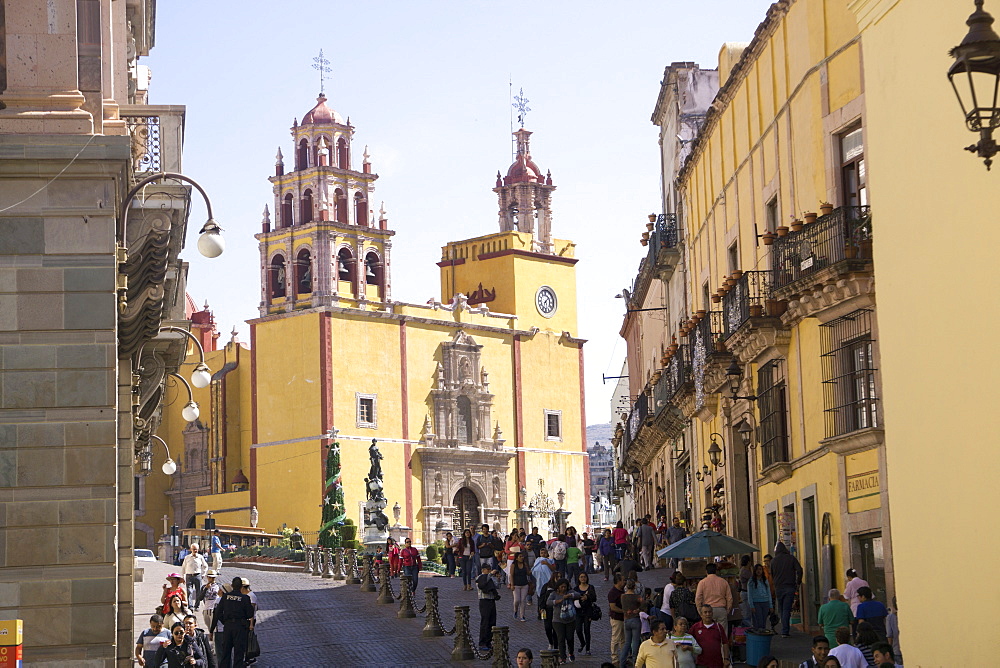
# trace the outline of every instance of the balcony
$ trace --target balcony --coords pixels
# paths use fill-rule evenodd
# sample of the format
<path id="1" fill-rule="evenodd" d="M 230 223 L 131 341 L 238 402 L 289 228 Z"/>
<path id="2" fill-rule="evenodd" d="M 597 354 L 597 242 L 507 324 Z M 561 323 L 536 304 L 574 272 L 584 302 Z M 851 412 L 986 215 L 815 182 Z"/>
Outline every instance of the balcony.
<path id="1" fill-rule="evenodd" d="M 633 294 L 642 298 L 650 282 L 654 277 L 666 281 L 671 277 L 679 261 L 678 232 L 676 214 L 661 214 L 657 219 L 652 230 L 649 235 L 647 256 L 641 260 L 633 286 Z"/>
<path id="2" fill-rule="evenodd" d="M 773 314 L 768 312 L 766 303 L 768 299 L 772 282 L 771 271 L 745 271 L 729 292 L 723 296 L 722 301 L 724 336 L 727 340 L 745 323 L 752 318 L 757 318 Z"/>
<path id="3" fill-rule="evenodd" d="M 184 136 L 185 107 L 181 105 L 121 105 L 120 116 L 125 121 L 132 141 L 132 154 L 133 170 L 137 177 L 163 171 L 174 172 L 182 172 L 182 156 Z"/>
<path id="4" fill-rule="evenodd" d="M 789 335 L 779 317 L 784 312 L 785 304 L 773 298 L 773 272 L 756 270 L 744 272 L 727 294 L 722 297 L 726 348 L 742 362 L 747 363 L 754 361 L 772 346 L 787 347 Z"/>

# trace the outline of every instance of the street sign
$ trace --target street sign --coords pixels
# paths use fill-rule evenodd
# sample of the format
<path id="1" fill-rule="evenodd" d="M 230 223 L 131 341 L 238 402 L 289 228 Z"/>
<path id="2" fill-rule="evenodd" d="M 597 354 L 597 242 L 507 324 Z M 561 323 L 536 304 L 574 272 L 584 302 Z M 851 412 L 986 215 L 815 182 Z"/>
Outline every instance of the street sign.
<path id="1" fill-rule="evenodd" d="M 0 668 L 22 668 L 23 620 L 16 620 L 0 621 Z"/>

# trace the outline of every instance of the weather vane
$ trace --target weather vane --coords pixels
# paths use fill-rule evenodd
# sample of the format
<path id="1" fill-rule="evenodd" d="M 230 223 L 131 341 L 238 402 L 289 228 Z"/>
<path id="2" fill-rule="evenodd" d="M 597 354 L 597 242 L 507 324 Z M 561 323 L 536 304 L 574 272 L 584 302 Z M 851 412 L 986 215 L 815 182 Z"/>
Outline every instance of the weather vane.
<path id="1" fill-rule="evenodd" d="M 523 129 L 526 114 L 532 110 L 528 105 L 529 100 L 524 95 L 523 88 L 520 88 L 518 96 L 513 97 L 514 101 L 512 105 L 518 112 L 518 121 L 520 125 Z"/>
<path id="2" fill-rule="evenodd" d="M 323 56 L 323 50 L 320 48 L 319 56 L 313 58 L 314 63 L 312 67 L 319 71 L 321 83 L 320 95 L 324 95 L 324 74 L 332 71 L 330 67 L 330 61 Z"/>

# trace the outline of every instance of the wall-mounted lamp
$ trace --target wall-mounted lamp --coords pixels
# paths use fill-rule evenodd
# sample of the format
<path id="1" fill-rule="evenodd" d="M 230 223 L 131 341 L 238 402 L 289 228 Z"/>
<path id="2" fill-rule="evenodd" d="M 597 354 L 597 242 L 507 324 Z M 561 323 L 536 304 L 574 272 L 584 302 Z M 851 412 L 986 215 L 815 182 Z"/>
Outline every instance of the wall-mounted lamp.
<path id="1" fill-rule="evenodd" d="M 737 426 L 736 430 L 740 437 L 742 443 L 744 447 L 752 449 L 755 448 L 756 444 L 753 439 L 753 429 L 745 417 L 744 417 Z"/>
<path id="2" fill-rule="evenodd" d="M 699 482 L 701 482 L 710 477 L 711 473 L 707 465 L 703 465 L 702 470 L 696 472 L 695 476 Z"/>
<path id="3" fill-rule="evenodd" d="M 200 192 L 205 201 L 208 219 L 201 229 L 197 245 L 199 251 L 204 257 L 215 258 L 222 254 L 225 248 L 225 241 L 221 234 L 222 229 L 213 218 L 211 203 L 205 191 L 196 181 L 180 173 L 168 172 L 160 172 L 147 177 L 138 182 L 127 194 L 121 207 L 118 224 L 118 241 L 124 247 L 126 243 L 126 233 L 129 208 L 134 198 L 143 187 L 155 181 L 166 180 L 175 180 L 191 184 Z"/>
<path id="4" fill-rule="evenodd" d="M 722 441 L 724 446 L 725 442 L 721 434 L 715 433 L 713 432 L 710 436 L 711 440 L 708 452 L 709 460 L 714 468 L 717 469 L 725 466 L 725 463 L 723 459 L 723 450 L 715 439 L 717 438 Z"/>
<path id="5" fill-rule="evenodd" d="M 742 396 L 738 395 L 743 376 L 742 369 L 734 357 L 726 371 L 726 376 L 731 395 L 730 399 L 734 400 L 743 399 L 753 401 L 757 401 L 757 396 L 753 394 Z"/>
<path id="6" fill-rule="evenodd" d="M 965 22 L 970 28 L 961 43 L 949 52 L 956 62 L 948 69 L 948 77 L 957 96 L 964 115 L 967 129 L 980 134 L 980 141 L 965 148 L 983 159 L 988 171 L 991 166 L 993 156 L 1000 152 L 1000 147 L 993 138 L 993 132 L 1000 124 L 1000 102 L 997 97 L 1000 90 L 1000 36 L 992 29 L 993 17 L 983 10 L 984 0 L 975 0 L 976 9 Z"/>
<path id="7" fill-rule="evenodd" d="M 193 341 L 199 351 L 200 360 L 191 374 L 191 383 L 195 388 L 202 389 L 206 387 L 211 383 L 212 375 L 211 369 L 206 365 L 204 350 L 200 341 L 192 334 L 187 330 L 180 327 L 172 326 L 164 326 L 159 329 L 160 332 L 175 332 L 183 334 Z"/>
<path id="8" fill-rule="evenodd" d="M 200 410 L 199 406 L 194 400 L 192 388 L 183 377 L 176 373 L 170 371 L 169 375 L 180 380 L 187 390 L 189 401 L 184 407 L 181 412 L 182 417 L 188 422 L 192 422 L 198 419 L 200 415 Z"/>
<path id="9" fill-rule="evenodd" d="M 167 475 L 173 475 L 177 469 L 177 464 L 172 459 L 170 455 L 169 449 L 165 441 L 161 438 L 155 435 L 151 435 L 150 439 L 155 439 L 161 443 L 166 451 L 167 457 L 161 468 L 162 472 Z"/>

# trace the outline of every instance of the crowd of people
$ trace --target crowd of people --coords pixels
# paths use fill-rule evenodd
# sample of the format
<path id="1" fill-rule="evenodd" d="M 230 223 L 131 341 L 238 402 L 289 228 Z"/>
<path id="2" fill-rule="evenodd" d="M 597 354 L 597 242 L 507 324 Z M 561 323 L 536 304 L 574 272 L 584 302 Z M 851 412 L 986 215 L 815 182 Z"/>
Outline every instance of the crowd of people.
<path id="1" fill-rule="evenodd" d="M 236 576 L 229 586 L 218 582 L 219 571 L 206 568 L 203 573 L 205 582 L 174 572 L 166 577 L 168 584 L 164 584 L 159 607 L 149 620 L 149 627 L 138 636 L 135 648 L 135 657 L 138 664 L 145 668 L 239 668 L 254 664 L 260 652 L 254 631 L 258 606 L 257 598 L 248 579 Z M 193 543 L 183 564 L 196 569 L 205 563 L 197 545 Z M 199 627 L 198 611 L 208 631 Z"/>
<path id="2" fill-rule="evenodd" d="M 789 637 L 793 605 L 802 583 L 803 567 L 782 542 L 758 564 L 747 555 L 731 560 L 722 557 L 704 564 L 704 572 L 685 576 L 677 559 L 666 563 L 663 588 L 643 586 L 637 574 L 663 566 L 655 557 L 656 550 L 688 537 L 679 520 L 653 522 L 646 516 L 628 530 L 622 522 L 593 535 L 570 528 L 545 539 L 536 527 L 501 534 L 487 525 L 446 534 L 443 560 L 447 577 L 461 577 L 463 591 L 477 591 L 479 614 L 478 646 L 487 651 L 500 607 L 508 606 L 513 620 L 527 623 L 533 606 L 535 620 L 542 623 L 549 648 L 558 651 L 560 663 L 574 663 L 577 654 L 592 655 L 592 625 L 607 619 L 611 630 L 610 661 L 603 665 L 615 668 L 694 668 L 725 668 L 737 658 L 738 641 L 747 628 Z M 892 614 L 874 598 L 870 586 L 851 570 L 843 597 L 836 589 L 829 592 L 830 602 L 820 609 L 820 622 L 827 634 L 814 639 L 812 653 L 802 668 L 841 666 L 855 668 L 899 666 L 898 631 Z M 403 551 L 391 539 L 377 559 L 388 558 L 393 575 L 405 569 Z M 527 647 L 517 652 L 517 666 L 531 666 L 533 653 Z M 611 583 L 607 595 L 599 597 L 591 577 Z M 777 668 L 777 660 L 766 656 L 760 667 Z"/>

